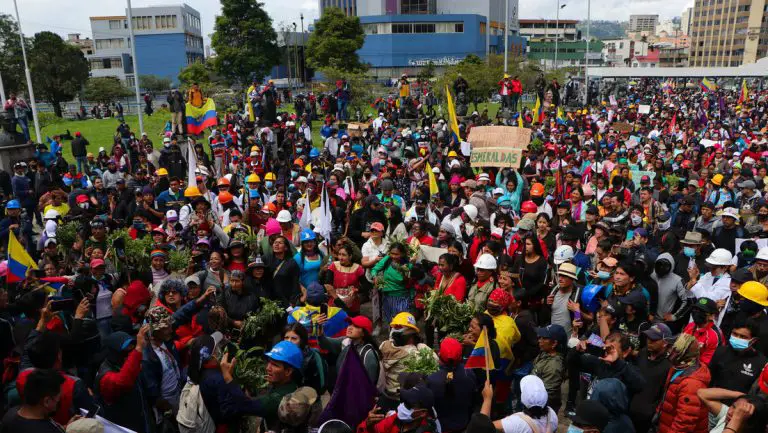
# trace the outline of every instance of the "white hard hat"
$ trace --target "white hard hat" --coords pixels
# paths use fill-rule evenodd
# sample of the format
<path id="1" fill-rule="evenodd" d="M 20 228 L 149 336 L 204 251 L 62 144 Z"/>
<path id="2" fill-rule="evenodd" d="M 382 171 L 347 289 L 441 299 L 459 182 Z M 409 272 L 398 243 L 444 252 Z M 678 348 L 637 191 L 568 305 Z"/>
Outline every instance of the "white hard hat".
<path id="1" fill-rule="evenodd" d="M 474 266 L 474 267 L 478 269 L 495 270 L 497 267 L 497 262 L 495 258 L 490 254 L 485 253 L 479 256 Z"/>
<path id="2" fill-rule="evenodd" d="M 286 222 L 290 222 L 293 220 L 289 211 L 284 209 L 279 212 L 277 216 L 277 221 L 281 223 Z"/>
<path id="3" fill-rule="evenodd" d="M 718 248 L 713 251 L 705 261 L 710 265 L 719 266 L 731 266 L 733 257 L 731 252 L 726 249 L 722 248 Z"/>
<path id="4" fill-rule="evenodd" d="M 56 219 L 60 217 L 60 213 L 56 210 L 54 209 L 50 209 L 46 211 L 44 215 L 44 219 L 48 220 L 52 220 Z"/>
<path id="5" fill-rule="evenodd" d="M 768 247 L 764 247 L 759 249 L 756 256 L 756 260 L 761 260 L 768 261 Z"/>
<path id="6" fill-rule="evenodd" d="M 574 258 L 575 253 L 572 247 L 568 245 L 562 245 L 555 250 L 553 259 L 555 264 L 559 265 L 568 261 Z"/>
<path id="7" fill-rule="evenodd" d="M 466 204 L 468 205 L 463 206 L 463 210 L 467 215 L 470 219 L 473 223 L 476 219 L 478 214 L 478 210 L 476 206 L 471 204 Z"/>

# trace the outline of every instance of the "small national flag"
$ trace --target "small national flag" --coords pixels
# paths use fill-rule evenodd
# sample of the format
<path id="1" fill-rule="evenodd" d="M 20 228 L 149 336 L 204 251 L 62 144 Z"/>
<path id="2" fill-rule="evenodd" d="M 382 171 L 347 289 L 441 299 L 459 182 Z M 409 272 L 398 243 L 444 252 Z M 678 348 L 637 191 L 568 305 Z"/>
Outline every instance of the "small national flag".
<path id="1" fill-rule="evenodd" d="M 430 196 L 435 196 L 433 195 L 439 194 L 439 188 L 436 181 L 436 178 L 429 163 L 426 163 L 426 168 L 428 176 L 429 184 Z"/>
<path id="2" fill-rule="evenodd" d="M 186 103 L 186 111 L 187 133 L 195 135 L 200 135 L 206 128 L 216 126 L 218 122 L 215 103 L 213 98 L 208 98 L 201 108 L 196 107 L 190 103 Z"/>
<path id="3" fill-rule="evenodd" d="M 520 113 L 517 120 L 518 122 L 518 127 L 520 128 L 524 128 L 523 119 L 522 113 Z"/>
<path id="4" fill-rule="evenodd" d="M 670 134 L 674 134 L 675 133 L 676 121 L 676 113 L 675 113 L 669 124 L 669 130 L 668 130 Z"/>
<path id="5" fill-rule="evenodd" d="M 60 294 L 62 289 L 69 281 L 69 279 L 65 277 L 44 277 L 39 280 L 45 282 L 50 287 Z"/>
<path id="6" fill-rule="evenodd" d="M 535 114 L 534 121 L 537 122 L 541 122 L 542 118 L 542 114 L 543 108 L 540 100 L 538 96 L 537 97 L 536 103 L 535 105 L 533 109 L 533 110 Z"/>
<path id="7" fill-rule="evenodd" d="M 743 103 L 748 101 L 748 87 L 746 81 L 746 79 L 743 79 L 741 89 L 740 96 L 738 102 L 739 106 Z"/>
<path id="8" fill-rule="evenodd" d="M 706 92 L 711 91 L 715 91 L 719 88 L 718 87 L 717 85 L 706 78 L 703 78 L 700 85 L 702 91 Z"/>
<path id="9" fill-rule="evenodd" d="M 10 283 L 19 282 L 25 280 L 29 269 L 37 270 L 38 269 L 37 265 L 17 239 L 13 231 L 9 231 L 8 252 L 8 267 L 7 282 Z"/>
<path id="10" fill-rule="evenodd" d="M 487 329 L 485 327 L 479 337 L 474 348 L 470 354 L 465 364 L 465 368 L 470 369 L 481 368 L 491 370 L 495 370 L 495 366 L 491 352 L 490 345 L 487 335 Z"/>

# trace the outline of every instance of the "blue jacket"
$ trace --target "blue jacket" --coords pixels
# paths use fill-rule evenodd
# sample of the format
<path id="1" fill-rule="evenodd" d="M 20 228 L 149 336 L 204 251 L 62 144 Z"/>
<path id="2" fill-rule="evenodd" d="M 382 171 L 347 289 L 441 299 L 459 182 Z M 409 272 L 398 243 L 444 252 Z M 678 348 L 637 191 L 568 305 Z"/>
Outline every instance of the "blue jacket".
<path id="1" fill-rule="evenodd" d="M 32 187 L 31 180 L 25 175 L 20 176 L 15 175 L 11 178 L 11 182 L 14 196 L 20 201 L 23 207 L 34 205 L 34 197 L 30 193 Z"/>
<path id="2" fill-rule="evenodd" d="M 178 210 L 182 206 L 184 201 L 183 194 L 181 190 L 173 196 L 170 190 L 167 190 L 160 193 L 156 199 L 157 205 L 160 210 L 164 212 L 169 209 L 174 208 L 172 209 Z"/>

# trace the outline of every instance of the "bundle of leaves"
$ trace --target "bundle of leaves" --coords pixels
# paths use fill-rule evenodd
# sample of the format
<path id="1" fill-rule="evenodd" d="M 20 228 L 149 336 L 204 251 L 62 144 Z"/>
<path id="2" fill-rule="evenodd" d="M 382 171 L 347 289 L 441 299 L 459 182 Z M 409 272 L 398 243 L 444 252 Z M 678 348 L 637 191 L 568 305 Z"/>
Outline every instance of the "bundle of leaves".
<path id="1" fill-rule="evenodd" d="M 265 298 L 260 298 L 261 307 L 258 312 L 250 313 L 245 320 L 241 329 L 241 341 L 254 340 L 263 335 L 266 330 L 272 325 L 279 322 L 285 313 L 285 310 L 275 301 Z"/>
<path id="2" fill-rule="evenodd" d="M 185 270 L 189 262 L 191 255 L 190 250 L 187 249 L 183 250 L 171 250 L 169 254 L 169 268 L 170 272 L 179 272 Z"/>
<path id="3" fill-rule="evenodd" d="M 453 296 L 444 294 L 437 290 L 433 290 L 426 294 L 424 298 L 426 317 L 427 322 L 433 321 L 434 325 L 441 333 L 450 334 L 463 334 L 466 330 L 475 312 L 475 307 L 470 303 L 460 303 Z"/>
<path id="4" fill-rule="evenodd" d="M 263 357 L 263 348 L 258 346 L 245 350 L 238 350 L 235 357 L 236 361 L 234 375 L 238 382 L 253 395 L 266 388 L 268 385 L 266 378 L 266 364 Z"/>
<path id="5" fill-rule="evenodd" d="M 417 373 L 425 375 L 431 374 L 439 370 L 439 365 L 437 360 L 434 355 L 434 351 L 429 348 L 422 348 L 415 352 L 414 352 L 404 359 L 403 364 L 405 368 L 405 372 L 412 373 Z"/>
<path id="6" fill-rule="evenodd" d="M 61 224 L 59 224 L 56 231 L 56 237 L 58 244 L 59 251 L 63 254 L 68 254 L 72 249 L 77 238 L 77 235 L 81 225 L 79 221 L 71 221 Z"/>
<path id="7" fill-rule="evenodd" d="M 107 241 L 107 245 L 112 245 L 115 240 L 119 238 L 123 239 L 125 250 L 124 250 L 127 263 L 133 268 L 142 270 L 150 268 L 151 260 L 150 254 L 153 241 L 151 236 L 145 236 L 140 239 L 132 239 L 129 235 L 127 229 L 120 229 L 109 234 Z"/>

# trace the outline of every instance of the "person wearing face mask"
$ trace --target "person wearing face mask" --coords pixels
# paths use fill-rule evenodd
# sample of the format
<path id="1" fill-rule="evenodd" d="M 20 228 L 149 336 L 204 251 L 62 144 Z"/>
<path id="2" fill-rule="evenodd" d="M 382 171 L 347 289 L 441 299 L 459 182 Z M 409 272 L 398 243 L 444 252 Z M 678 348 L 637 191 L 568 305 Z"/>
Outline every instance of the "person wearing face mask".
<path id="1" fill-rule="evenodd" d="M 768 247 L 764 247 L 759 249 L 755 258 L 755 262 L 749 269 L 754 279 L 762 284 L 766 285 L 768 282 Z"/>
<path id="2" fill-rule="evenodd" d="M 759 377 L 763 367 L 768 360 L 764 354 L 757 350 L 759 324 L 755 319 L 741 317 L 734 322 L 727 344 L 718 348 L 715 352 L 709 365 L 712 380 L 710 386 L 717 388 L 722 388 L 743 393 L 747 393 L 752 385 Z"/>
<path id="3" fill-rule="evenodd" d="M 669 357 L 672 367 L 667 375 L 664 387 L 665 391 L 654 420 L 658 433 L 672 433 L 685 432 L 704 433 L 708 431 L 708 424 L 707 409 L 697 396 L 698 390 L 707 388 L 711 378 L 709 370 L 705 363 L 700 362 L 700 345 L 696 338 L 691 335 L 685 333 L 680 335 L 672 346 Z"/>
<path id="4" fill-rule="evenodd" d="M 703 365 L 708 365 L 717 348 L 725 343 L 725 339 L 721 331 L 714 321 L 718 311 L 715 301 L 707 298 L 698 298 L 694 304 L 691 312 L 692 322 L 687 325 L 683 330 L 683 334 L 691 335 L 699 342 L 700 350 L 697 350 L 698 359 Z"/>
<path id="5" fill-rule="evenodd" d="M 730 296 L 730 284 L 731 278 L 728 271 L 734 258 L 730 252 L 722 248 L 718 248 L 713 251 L 705 261 L 710 271 L 701 276 L 697 267 L 689 268 L 688 270 L 690 279 L 687 284 L 687 288 L 698 298 L 707 298 L 719 302 L 719 305 L 723 304 L 723 300 Z M 718 316 L 718 325 L 720 320 Z"/>
<path id="6" fill-rule="evenodd" d="M 683 238 L 679 242 L 683 249 L 675 256 L 675 262 L 674 273 L 682 278 L 684 283 L 688 283 L 690 279 L 690 274 L 688 270 L 694 267 L 702 270 L 706 265 L 705 258 L 702 254 L 703 245 L 701 232 L 688 231 Z"/>
<path id="7" fill-rule="evenodd" d="M 665 321 L 666 325 L 678 332 L 688 322 L 688 318 L 690 307 L 696 298 L 686 289 L 681 277 L 671 271 L 675 268 L 675 260 L 670 253 L 662 253 L 656 260 L 654 264 L 654 270 L 650 277 L 656 281 L 658 288 L 658 298 L 656 311 L 651 312 L 656 319 Z"/>
<path id="8" fill-rule="evenodd" d="M 369 412 L 367 418 L 357 428 L 357 432 L 378 433 L 435 433 L 439 431 L 434 408 L 435 400 L 434 394 L 425 383 L 417 383 L 416 385 L 403 390 L 398 401 L 396 401 L 392 411 L 385 415 L 381 413 L 383 408 L 379 403 Z"/>
<path id="9" fill-rule="evenodd" d="M 420 330 L 413 315 L 407 312 L 401 312 L 389 322 L 390 332 L 390 338 L 381 343 L 379 349 L 382 355 L 382 363 L 386 380 L 386 385 L 378 404 L 385 408 L 394 408 L 399 398 L 401 384 L 399 380 L 400 374 L 406 371 L 405 360 L 412 354 L 423 349 L 429 349 L 429 347 L 421 342 Z M 438 360 L 437 355 L 433 353 L 434 359 Z"/>

